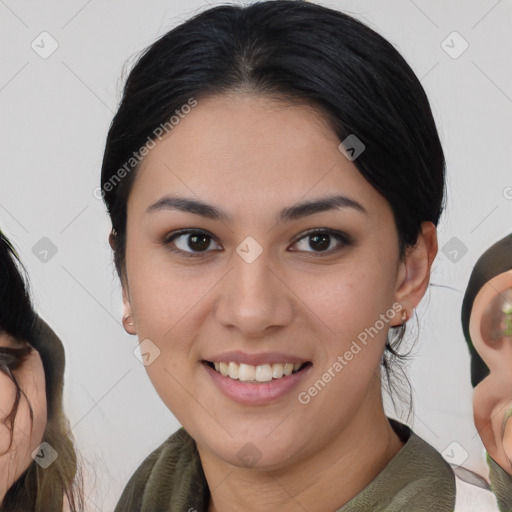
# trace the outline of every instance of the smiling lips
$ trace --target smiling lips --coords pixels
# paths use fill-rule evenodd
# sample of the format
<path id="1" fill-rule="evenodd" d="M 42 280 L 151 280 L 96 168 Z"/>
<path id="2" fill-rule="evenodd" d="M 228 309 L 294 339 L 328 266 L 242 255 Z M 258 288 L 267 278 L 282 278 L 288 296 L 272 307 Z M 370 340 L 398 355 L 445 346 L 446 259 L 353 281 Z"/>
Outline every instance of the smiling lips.
<path id="1" fill-rule="evenodd" d="M 311 372 L 313 366 L 312 362 L 290 354 L 274 352 L 270 353 L 250 354 L 239 351 L 231 351 L 209 356 L 201 361 L 215 386 L 226 396 L 236 402 L 246 405 L 261 405 L 268 404 L 285 397 L 305 379 Z"/>
<path id="2" fill-rule="evenodd" d="M 288 376 L 297 371 L 303 366 L 303 363 L 285 363 L 263 364 L 256 366 L 250 364 L 231 362 L 218 362 L 210 363 L 222 376 L 246 382 L 268 382 L 274 379 L 279 379 L 284 376 Z"/>

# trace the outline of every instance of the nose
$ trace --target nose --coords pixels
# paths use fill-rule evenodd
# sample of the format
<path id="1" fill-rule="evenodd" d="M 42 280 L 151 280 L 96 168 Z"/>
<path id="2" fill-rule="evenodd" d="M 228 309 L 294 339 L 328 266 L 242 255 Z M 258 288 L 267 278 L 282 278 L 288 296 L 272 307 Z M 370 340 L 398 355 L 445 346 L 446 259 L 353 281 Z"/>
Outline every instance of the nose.
<path id="1" fill-rule="evenodd" d="M 238 330 L 242 337 L 261 337 L 290 324 L 296 310 L 293 291 L 287 286 L 285 277 L 278 270 L 271 268 L 263 253 L 255 261 L 248 263 L 235 253 L 233 260 L 234 267 L 222 282 L 216 304 L 215 314 L 218 322 L 225 327 Z"/>

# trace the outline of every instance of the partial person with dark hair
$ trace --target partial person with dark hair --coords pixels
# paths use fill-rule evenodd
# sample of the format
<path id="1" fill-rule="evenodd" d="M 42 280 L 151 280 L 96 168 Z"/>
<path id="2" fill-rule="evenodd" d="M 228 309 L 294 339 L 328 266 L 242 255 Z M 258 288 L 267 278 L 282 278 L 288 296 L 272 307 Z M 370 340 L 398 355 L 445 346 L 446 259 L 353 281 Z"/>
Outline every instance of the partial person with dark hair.
<path id="1" fill-rule="evenodd" d="M 55 333 L 34 311 L 20 261 L 13 247 L 0 231 L 0 468 L 0 512 L 61 512 L 65 510 L 76 512 L 83 509 L 83 498 L 77 460 L 69 425 L 63 411 L 63 385 L 65 358 L 63 345 Z"/>
<path id="2" fill-rule="evenodd" d="M 171 30 L 145 50 L 127 78 L 121 102 L 108 133 L 102 166 L 101 189 L 112 223 L 110 241 L 122 287 L 125 331 L 139 338 L 147 372 L 159 396 L 183 426 L 142 462 L 123 492 L 115 512 L 342 511 L 497 511 L 496 499 L 490 491 L 463 483 L 440 454 L 406 425 L 385 415 L 381 379 L 393 388 L 402 358 L 401 346 L 407 323 L 428 288 L 432 263 L 438 250 L 436 228 L 444 207 L 445 159 L 428 100 L 412 69 L 388 41 L 361 22 L 341 12 L 308 2 L 280 0 L 210 8 Z"/>

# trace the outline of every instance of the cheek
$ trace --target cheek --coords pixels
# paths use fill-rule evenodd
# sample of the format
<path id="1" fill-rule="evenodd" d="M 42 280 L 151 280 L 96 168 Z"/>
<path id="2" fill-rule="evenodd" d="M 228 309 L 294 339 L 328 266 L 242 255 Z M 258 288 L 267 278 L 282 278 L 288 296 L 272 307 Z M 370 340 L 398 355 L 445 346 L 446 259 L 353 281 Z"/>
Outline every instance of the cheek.
<path id="1" fill-rule="evenodd" d="M 34 413 L 34 419 L 31 440 L 31 444 L 32 450 L 36 448 L 41 443 L 48 422 L 47 411 L 46 381 L 43 364 L 39 353 L 33 352 L 33 359 L 31 362 L 30 371 L 31 375 L 30 384 L 27 394 Z"/>
<path id="2" fill-rule="evenodd" d="M 219 280 L 214 274 L 198 270 L 190 270 L 188 274 L 167 265 L 145 265 L 130 274 L 130 299 L 137 326 L 137 333 L 140 340 L 149 338 L 167 350 L 169 342 L 178 347 L 180 340 L 184 342 L 194 334 L 190 330 L 194 325 L 197 330 L 207 314 L 208 295 Z"/>
<path id="3" fill-rule="evenodd" d="M 201 271 L 197 268 L 180 269 L 166 261 L 165 256 L 151 257 L 148 249 L 147 256 L 131 253 L 127 259 L 127 272 L 129 279 L 129 289 L 131 306 L 136 320 L 137 334 L 142 348 L 149 348 L 150 356 L 155 360 L 145 367 L 149 377 L 155 389 L 163 401 L 179 419 L 182 408 L 187 408 L 190 400 L 190 383 L 194 381 L 194 372 L 197 368 L 197 356 L 194 343 L 195 338 L 208 313 L 208 293 L 219 279 L 212 273 Z"/>
<path id="4" fill-rule="evenodd" d="M 394 283 L 392 271 L 381 268 L 378 264 L 354 263 L 321 275 L 312 276 L 302 275 L 296 278 L 290 286 L 304 302 L 307 307 L 321 322 L 325 330 L 326 338 L 338 343 L 342 340 L 349 341 L 377 323 L 378 330 L 383 330 L 381 315 L 389 314 L 388 322 L 392 314 Z M 390 323 L 383 321 L 387 328 Z"/>
<path id="5" fill-rule="evenodd" d="M 35 409 L 39 411 L 34 413 L 34 426 L 32 438 L 31 443 L 31 449 L 30 454 L 38 446 L 40 445 L 43 439 L 44 435 L 47 425 L 47 404 L 46 397 L 43 393 L 36 401 L 36 405 Z M 45 390 L 44 383 L 42 389 Z"/>
<path id="6" fill-rule="evenodd" d="M 143 240 L 127 245 L 126 268 L 128 277 L 130 301 L 137 324 L 137 332 L 140 339 L 151 338 L 160 339 L 191 310 L 201 291 L 202 284 L 194 280 L 194 286 L 190 286 L 190 280 L 195 269 L 189 268 L 188 273 L 169 263 L 169 259 L 164 250 L 152 248 Z"/>

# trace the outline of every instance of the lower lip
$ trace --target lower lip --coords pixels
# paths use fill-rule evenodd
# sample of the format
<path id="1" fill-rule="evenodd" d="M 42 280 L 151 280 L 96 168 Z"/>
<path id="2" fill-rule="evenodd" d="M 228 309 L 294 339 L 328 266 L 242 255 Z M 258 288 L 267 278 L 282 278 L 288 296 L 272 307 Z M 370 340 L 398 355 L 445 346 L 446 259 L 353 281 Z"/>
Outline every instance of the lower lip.
<path id="1" fill-rule="evenodd" d="M 218 387 L 228 398 L 240 403 L 250 405 L 257 405 L 266 404 L 275 401 L 284 396 L 295 388 L 301 382 L 312 367 L 310 364 L 296 373 L 266 382 L 258 383 L 246 382 L 229 378 L 224 376 L 212 368 L 207 363 L 202 363 L 207 372 Z"/>

